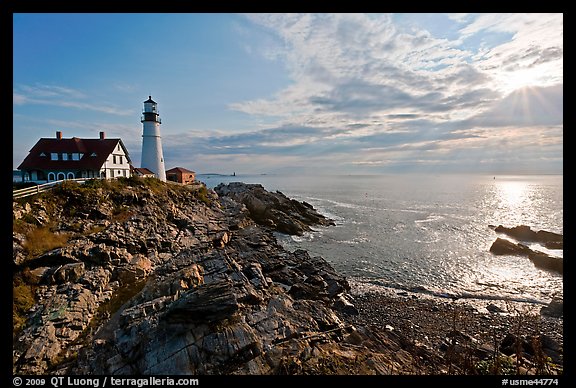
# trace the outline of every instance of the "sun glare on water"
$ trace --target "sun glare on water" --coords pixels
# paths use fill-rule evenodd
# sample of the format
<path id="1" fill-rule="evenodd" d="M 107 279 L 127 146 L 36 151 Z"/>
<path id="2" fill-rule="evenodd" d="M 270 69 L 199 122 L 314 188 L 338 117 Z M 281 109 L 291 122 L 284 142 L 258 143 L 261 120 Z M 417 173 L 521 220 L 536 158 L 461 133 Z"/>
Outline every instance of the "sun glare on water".
<path id="1" fill-rule="evenodd" d="M 537 205 L 534 200 L 531 186 L 528 181 L 519 179 L 503 179 L 494 181 L 493 204 L 495 213 L 493 214 L 494 218 L 497 222 L 511 226 L 525 224 L 529 224 L 535 210 L 533 207 Z"/>
<path id="2" fill-rule="evenodd" d="M 507 181 L 509 182 L 501 182 L 497 187 L 498 191 L 498 195 L 501 206 L 512 208 L 518 207 L 522 203 L 526 196 L 527 186 L 525 182 Z"/>

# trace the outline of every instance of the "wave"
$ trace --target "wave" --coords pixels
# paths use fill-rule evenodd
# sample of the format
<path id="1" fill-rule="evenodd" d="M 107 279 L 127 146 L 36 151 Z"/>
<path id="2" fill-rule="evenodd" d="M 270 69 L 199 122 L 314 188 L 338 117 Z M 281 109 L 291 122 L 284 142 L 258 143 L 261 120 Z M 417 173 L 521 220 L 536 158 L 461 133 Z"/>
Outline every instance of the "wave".
<path id="1" fill-rule="evenodd" d="M 415 220 L 414 222 L 419 225 L 423 223 L 428 223 L 438 221 L 445 219 L 445 216 L 437 214 L 430 214 L 424 219 Z"/>
<path id="2" fill-rule="evenodd" d="M 369 243 L 370 241 L 371 240 L 365 237 L 357 237 L 350 240 L 337 240 L 336 243 L 343 244 L 354 245 L 364 243 Z"/>
<path id="3" fill-rule="evenodd" d="M 304 200 L 316 203 L 314 204 L 319 208 L 326 208 L 322 203 L 327 203 L 333 206 L 338 207 L 357 210 L 360 209 L 384 211 L 398 212 L 415 213 L 423 213 L 423 210 L 413 209 L 393 208 L 381 207 L 369 206 L 355 203 L 338 201 L 326 198 L 310 197 L 303 197 Z"/>
<path id="4" fill-rule="evenodd" d="M 421 285 L 417 286 L 408 286 L 396 283 L 391 283 L 376 279 L 352 278 L 348 280 L 356 294 L 362 294 L 370 292 L 382 292 L 399 296 L 418 295 L 423 295 L 446 300 L 491 301 L 506 303 L 517 303 L 533 305 L 546 305 L 550 302 L 533 297 L 521 296 L 516 296 L 504 294 L 495 294 L 464 292 L 454 292 L 433 290 Z"/>

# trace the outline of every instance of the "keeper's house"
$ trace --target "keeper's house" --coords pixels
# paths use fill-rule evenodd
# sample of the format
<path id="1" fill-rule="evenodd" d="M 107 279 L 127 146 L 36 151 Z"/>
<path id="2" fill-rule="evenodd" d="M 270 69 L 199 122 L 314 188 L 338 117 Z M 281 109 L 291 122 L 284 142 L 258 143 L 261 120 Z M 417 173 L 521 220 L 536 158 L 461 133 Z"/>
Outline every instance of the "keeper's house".
<path id="1" fill-rule="evenodd" d="M 84 178 L 96 178 L 107 179 L 131 176 L 131 161 L 128 152 L 121 139 L 105 139 L 105 132 L 101 132 L 98 139 L 62 138 L 62 131 L 56 131 L 56 138 L 41 138 L 34 146 L 18 168 L 22 174 L 22 180 L 39 183 L 45 183 L 58 180 Z"/>

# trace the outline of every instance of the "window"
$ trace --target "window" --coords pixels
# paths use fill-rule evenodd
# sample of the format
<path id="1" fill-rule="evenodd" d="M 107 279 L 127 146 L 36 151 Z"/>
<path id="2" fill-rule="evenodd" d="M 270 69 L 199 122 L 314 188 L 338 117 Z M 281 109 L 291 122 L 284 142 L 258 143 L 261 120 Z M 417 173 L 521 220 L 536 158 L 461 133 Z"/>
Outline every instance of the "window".
<path id="1" fill-rule="evenodd" d="M 48 175 L 48 181 L 54 181 L 55 179 L 55 174 L 51 172 Z"/>
<path id="2" fill-rule="evenodd" d="M 73 153 L 72 156 L 72 160 L 78 161 L 80 159 L 79 155 L 81 154 L 77 153 Z"/>
<path id="3" fill-rule="evenodd" d="M 96 157 L 98 155 L 94 152 L 92 152 L 90 156 L 92 157 Z"/>
<path id="4" fill-rule="evenodd" d="M 42 157 L 46 157 L 46 154 L 43 152 L 41 152 L 39 156 Z"/>
<path id="5" fill-rule="evenodd" d="M 66 161 L 67 159 L 68 161 L 68 155 L 69 154 L 66 153 L 62 154 L 62 160 Z"/>
<path id="6" fill-rule="evenodd" d="M 51 153 L 51 160 L 54 161 L 58 160 L 58 153 Z"/>
<path id="7" fill-rule="evenodd" d="M 75 177 L 74 173 L 70 172 L 67 174 L 67 179 L 75 179 Z"/>
<path id="8" fill-rule="evenodd" d="M 116 164 L 116 155 L 113 155 L 113 164 Z"/>
<path id="9" fill-rule="evenodd" d="M 123 158 L 121 154 L 119 157 L 119 164 L 123 164 Z"/>
<path id="10" fill-rule="evenodd" d="M 65 174 L 61 172 L 59 174 L 58 172 L 57 180 L 64 180 L 65 178 Z"/>

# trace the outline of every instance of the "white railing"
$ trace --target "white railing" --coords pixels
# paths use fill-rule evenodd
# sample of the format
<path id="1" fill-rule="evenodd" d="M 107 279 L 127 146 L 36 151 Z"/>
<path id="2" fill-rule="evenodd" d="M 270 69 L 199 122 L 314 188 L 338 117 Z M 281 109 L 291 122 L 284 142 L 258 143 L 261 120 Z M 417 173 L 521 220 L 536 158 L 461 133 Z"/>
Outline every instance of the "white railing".
<path id="1" fill-rule="evenodd" d="M 66 181 L 74 181 L 79 183 L 83 183 L 89 179 L 95 179 L 93 178 L 79 178 L 77 179 L 69 179 L 61 180 L 50 182 L 32 187 L 17 190 L 13 190 L 13 198 L 21 198 L 47 191 L 52 189 L 58 185 Z"/>

